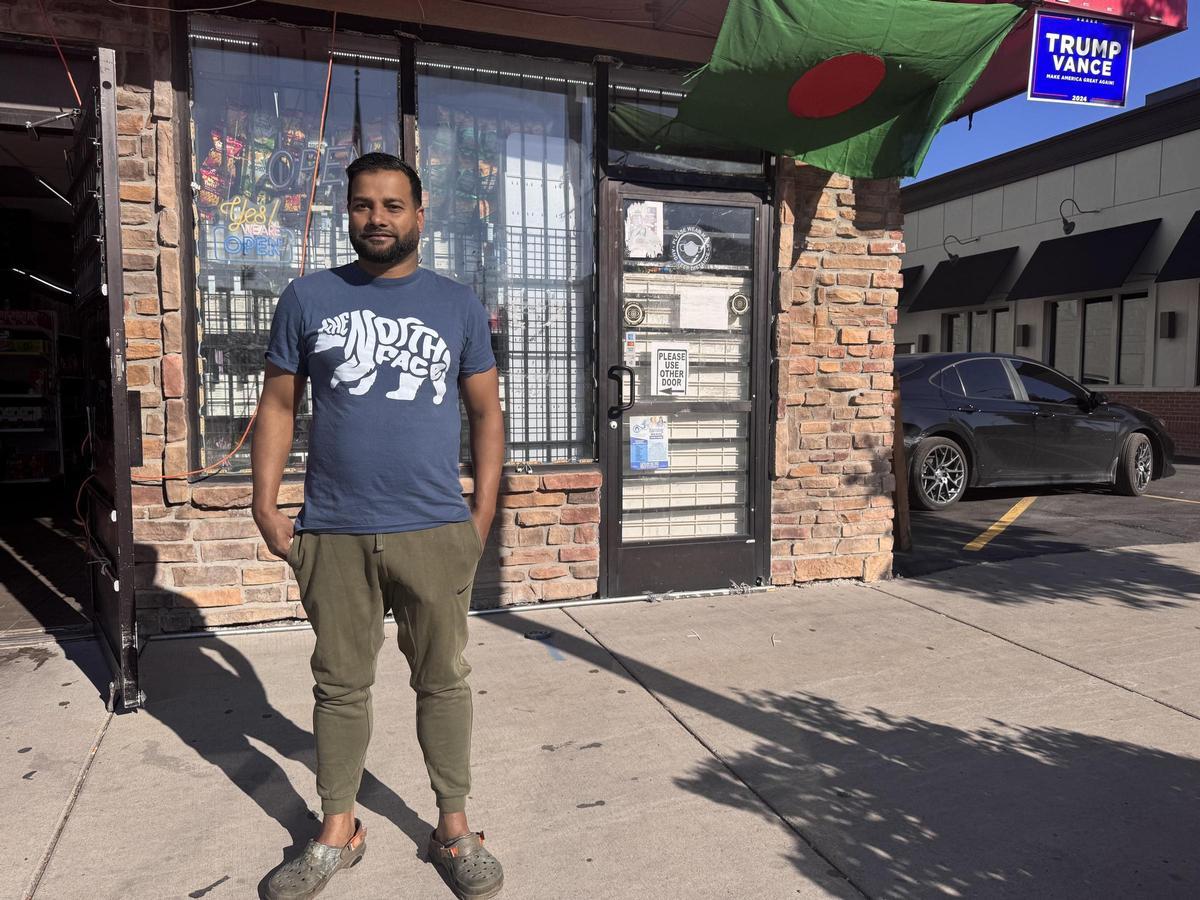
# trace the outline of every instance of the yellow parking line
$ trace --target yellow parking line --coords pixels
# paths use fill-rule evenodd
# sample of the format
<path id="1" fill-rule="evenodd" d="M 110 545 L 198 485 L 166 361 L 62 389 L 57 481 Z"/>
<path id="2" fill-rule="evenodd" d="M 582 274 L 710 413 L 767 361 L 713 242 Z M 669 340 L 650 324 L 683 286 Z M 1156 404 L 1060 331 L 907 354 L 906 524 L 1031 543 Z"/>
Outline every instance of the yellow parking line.
<path id="1" fill-rule="evenodd" d="M 964 546 L 965 551 L 977 551 L 982 549 L 992 540 L 1008 527 L 1033 503 L 1036 497 L 1026 497 L 1019 501 L 986 530 Z"/>
<path id="2" fill-rule="evenodd" d="M 1195 500 L 1180 498 L 1169 497 L 1158 495 L 1149 495 L 1147 494 L 1142 496 L 1144 496 L 1149 498 L 1196 504 L 1200 504 L 1200 500 Z"/>

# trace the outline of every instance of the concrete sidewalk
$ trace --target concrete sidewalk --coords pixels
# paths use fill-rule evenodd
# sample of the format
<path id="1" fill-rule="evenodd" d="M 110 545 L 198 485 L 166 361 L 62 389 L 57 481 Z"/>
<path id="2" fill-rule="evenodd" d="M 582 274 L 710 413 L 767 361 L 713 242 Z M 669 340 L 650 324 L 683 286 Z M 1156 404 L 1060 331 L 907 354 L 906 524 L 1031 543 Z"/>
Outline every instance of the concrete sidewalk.
<path id="1" fill-rule="evenodd" d="M 742 597 L 583 607 L 474 618 L 470 651 L 476 704 L 474 818 L 507 868 L 506 898 L 909 897 L 1192 897 L 1200 893 L 1200 702 L 1200 544 L 1041 557 L 879 585 L 830 584 Z M 10 787 L 0 846 L 0 896 L 48 898 L 253 898 L 275 866 L 314 830 L 308 630 L 151 642 L 141 660 L 150 702 L 144 712 L 109 718 L 96 698 L 99 661 L 86 643 L 0 651 L 0 775 Z M 331 883 L 328 898 L 448 898 L 446 886 L 417 856 L 431 828 L 431 797 L 413 732 L 414 706 L 402 657 L 389 645 L 381 656 L 374 735 L 361 801 L 371 847 L 363 864 Z M 536 627 L 554 632 L 548 642 L 524 639 Z"/>

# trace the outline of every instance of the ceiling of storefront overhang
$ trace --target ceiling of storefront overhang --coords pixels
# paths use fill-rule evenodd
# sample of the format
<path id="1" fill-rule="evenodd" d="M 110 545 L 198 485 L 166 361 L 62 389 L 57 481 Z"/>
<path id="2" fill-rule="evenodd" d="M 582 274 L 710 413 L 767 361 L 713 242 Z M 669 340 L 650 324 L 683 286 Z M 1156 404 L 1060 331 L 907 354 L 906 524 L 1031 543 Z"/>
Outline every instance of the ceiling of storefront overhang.
<path id="1" fill-rule="evenodd" d="M 690 66 L 708 60 L 729 0 L 487 0 L 394 0 L 384 8 L 375 0 L 284 0 L 291 5 L 376 17 L 383 16 L 415 25 L 468 30 L 500 36 L 583 46 L 620 57 L 621 53 L 679 61 Z M 1087 15 L 1123 18 L 1135 22 L 1135 46 L 1141 46 L 1187 28 L 1187 0 L 1056 0 L 1052 8 Z M 959 118 L 1023 92 L 1027 81 L 1032 11 L 1003 43 L 987 70 L 952 118 Z M 991 0 L 964 0 L 983 3 Z"/>

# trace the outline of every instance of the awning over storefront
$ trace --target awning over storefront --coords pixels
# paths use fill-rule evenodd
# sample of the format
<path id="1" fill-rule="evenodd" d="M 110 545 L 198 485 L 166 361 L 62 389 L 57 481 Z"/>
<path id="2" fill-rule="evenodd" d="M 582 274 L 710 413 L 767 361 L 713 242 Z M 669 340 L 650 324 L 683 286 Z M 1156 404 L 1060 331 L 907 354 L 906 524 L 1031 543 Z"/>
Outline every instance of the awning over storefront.
<path id="1" fill-rule="evenodd" d="M 1081 234 L 1076 234 L 1041 242 L 1022 272 L 1009 295 L 1009 300 L 1016 300 L 1116 288 L 1124 283 L 1162 219 L 1154 219 Z"/>
<path id="2" fill-rule="evenodd" d="M 936 267 L 907 311 L 914 312 L 978 305 L 986 302 L 1018 251 L 1016 246 L 942 261 Z"/>
<path id="3" fill-rule="evenodd" d="M 915 288 L 924 269 L 924 265 L 917 265 L 902 269 L 900 273 L 903 279 L 903 285 L 898 294 L 898 308 L 906 309 L 908 303 L 912 301 L 916 294 Z"/>
<path id="4" fill-rule="evenodd" d="M 1200 211 L 1197 211 L 1183 231 L 1179 239 L 1155 280 L 1158 283 L 1196 278 L 1200 278 Z"/>

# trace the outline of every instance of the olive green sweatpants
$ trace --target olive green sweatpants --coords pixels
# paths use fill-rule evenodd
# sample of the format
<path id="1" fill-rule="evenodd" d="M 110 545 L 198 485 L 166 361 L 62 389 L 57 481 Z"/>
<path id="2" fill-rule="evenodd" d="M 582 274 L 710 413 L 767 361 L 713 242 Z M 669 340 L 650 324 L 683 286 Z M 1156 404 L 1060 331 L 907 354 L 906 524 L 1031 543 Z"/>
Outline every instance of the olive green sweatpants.
<path id="1" fill-rule="evenodd" d="M 482 548 L 473 523 L 469 520 L 426 530 L 378 534 L 297 533 L 287 559 L 297 575 L 303 605 L 317 638 L 311 662 L 315 685 L 314 729 L 317 753 L 317 788 L 324 814 L 344 813 L 354 807 L 372 729 L 371 688 L 375 679 L 377 655 L 384 641 L 384 616 L 390 609 L 396 620 L 399 646 L 411 668 L 410 685 L 417 695 L 416 718 L 417 734 L 440 812 L 463 812 L 470 786 L 471 694 L 465 678 L 471 670 L 462 656 L 467 640 L 467 616 L 475 570 Z"/>

